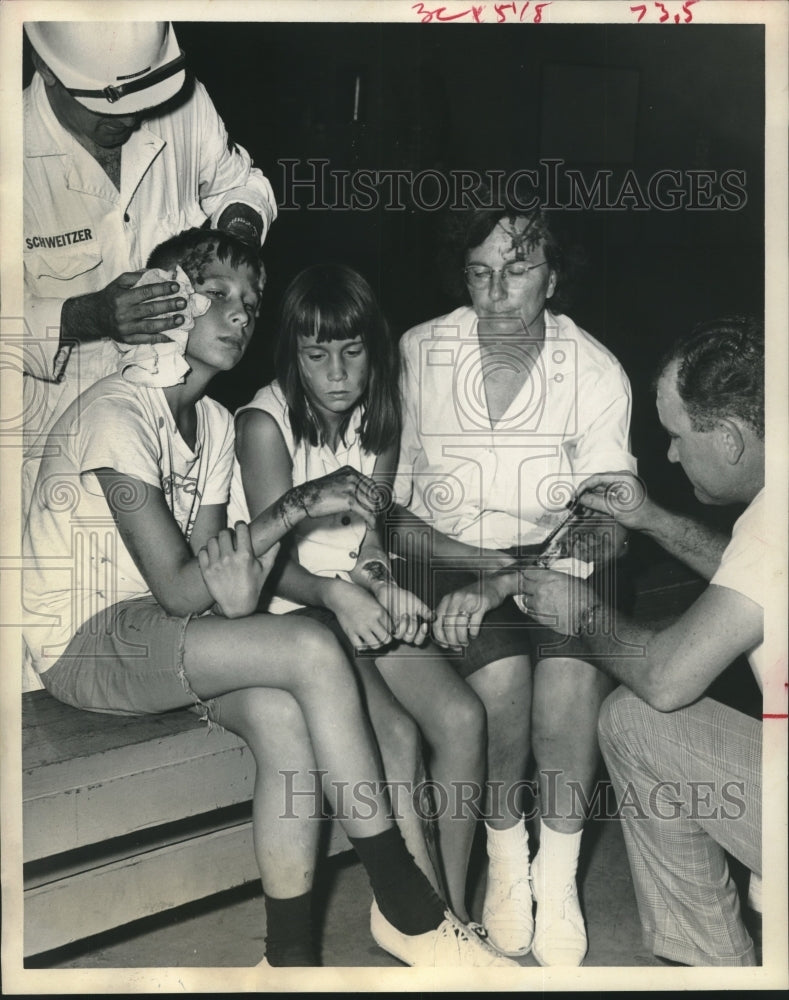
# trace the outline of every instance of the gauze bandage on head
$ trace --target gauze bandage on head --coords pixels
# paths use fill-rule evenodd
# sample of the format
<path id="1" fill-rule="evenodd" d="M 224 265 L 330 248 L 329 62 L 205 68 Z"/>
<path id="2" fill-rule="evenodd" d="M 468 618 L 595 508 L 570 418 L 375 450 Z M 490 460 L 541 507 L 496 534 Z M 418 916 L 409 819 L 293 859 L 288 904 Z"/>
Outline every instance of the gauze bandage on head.
<path id="1" fill-rule="evenodd" d="M 119 369 L 124 379 L 130 383 L 154 387 L 167 387 L 182 383 L 190 368 L 184 357 L 189 334 L 193 328 L 195 318 L 204 314 L 212 303 L 208 296 L 194 291 L 191 281 L 181 267 L 177 266 L 174 273 L 161 269 L 151 269 L 145 272 L 135 286 L 176 280 L 180 285 L 179 294 L 187 300 L 186 309 L 178 314 L 183 316 L 183 324 L 164 331 L 163 335 L 170 338 L 169 342 L 129 345 L 115 342 L 121 354 Z"/>

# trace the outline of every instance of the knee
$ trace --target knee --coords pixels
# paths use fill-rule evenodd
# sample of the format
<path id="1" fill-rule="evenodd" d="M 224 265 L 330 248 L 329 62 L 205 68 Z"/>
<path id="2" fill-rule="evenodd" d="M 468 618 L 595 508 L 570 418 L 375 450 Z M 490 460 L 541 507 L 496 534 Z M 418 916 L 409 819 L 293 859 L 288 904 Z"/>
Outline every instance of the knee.
<path id="1" fill-rule="evenodd" d="M 529 656 L 519 656 L 493 662 L 468 676 L 467 682 L 484 707 L 489 729 L 493 732 L 499 724 L 508 726 L 528 712 L 531 700 L 532 672 Z"/>
<path id="2" fill-rule="evenodd" d="M 294 679 L 297 686 L 314 693 L 319 692 L 323 695 L 329 692 L 333 694 L 348 693 L 352 690 L 356 692 L 356 685 L 352 670 L 345 653 L 337 640 L 330 630 L 318 622 L 305 618 L 300 624 L 298 639 L 299 669 Z"/>
<path id="3" fill-rule="evenodd" d="M 637 746 L 649 741 L 649 734 L 655 732 L 655 719 L 660 719 L 660 714 L 626 687 L 622 686 L 611 693 L 602 705 L 599 715 L 597 728 L 600 747 L 604 757 L 613 752 L 620 756 L 630 756 Z"/>
<path id="4" fill-rule="evenodd" d="M 552 658 L 537 664 L 533 716 L 533 732 L 535 740 L 554 742 L 558 739 L 571 738 L 574 732 L 593 732 L 598 718 L 600 705 L 609 689 L 607 681 L 592 665 L 576 659 Z"/>
<path id="5" fill-rule="evenodd" d="M 433 748 L 450 746 L 458 749 L 469 748 L 476 750 L 484 746 L 487 732 L 487 715 L 485 706 L 472 690 L 467 688 L 448 700 L 432 714 L 430 724 L 425 726 L 425 734 Z"/>
<path id="6" fill-rule="evenodd" d="M 419 728 L 411 715 L 404 709 L 392 709 L 380 723 L 376 730 L 380 742 L 385 745 L 390 753 L 395 755 L 400 759 L 416 759 L 421 749 L 421 736 Z"/>
<path id="7" fill-rule="evenodd" d="M 306 725 L 302 711 L 296 699 L 286 691 L 270 688 L 247 688 L 237 692 L 240 703 L 238 720 L 245 728 L 244 737 L 248 743 L 261 746 L 272 743 L 281 744 L 296 739 L 302 734 L 306 735 Z M 221 725 L 222 721 L 221 715 L 218 720 Z"/>

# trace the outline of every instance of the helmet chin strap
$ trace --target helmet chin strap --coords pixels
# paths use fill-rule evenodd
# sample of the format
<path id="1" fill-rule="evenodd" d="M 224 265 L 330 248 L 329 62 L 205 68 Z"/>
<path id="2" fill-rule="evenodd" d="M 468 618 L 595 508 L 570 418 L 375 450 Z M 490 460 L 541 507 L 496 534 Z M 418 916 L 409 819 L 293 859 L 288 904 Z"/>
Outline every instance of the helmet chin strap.
<path id="1" fill-rule="evenodd" d="M 144 90 L 174 75 L 181 70 L 185 62 L 185 53 L 180 49 L 179 56 L 150 73 L 142 77 L 117 85 L 110 85 L 100 90 L 89 90 L 73 88 L 66 88 L 69 94 L 77 98 L 105 98 L 111 105 L 126 95 Z"/>

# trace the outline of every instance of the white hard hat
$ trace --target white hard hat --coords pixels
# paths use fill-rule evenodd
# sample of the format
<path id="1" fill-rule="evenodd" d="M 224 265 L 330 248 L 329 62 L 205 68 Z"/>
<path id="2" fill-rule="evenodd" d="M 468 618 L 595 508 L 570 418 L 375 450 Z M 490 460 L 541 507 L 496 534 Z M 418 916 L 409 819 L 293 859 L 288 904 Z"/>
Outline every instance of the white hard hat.
<path id="1" fill-rule="evenodd" d="M 181 89 L 185 78 L 184 59 L 170 22 L 57 22 L 37 21 L 24 24 L 28 38 L 38 54 L 73 97 L 91 111 L 107 114 L 129 114 L 159 105 L 173 96 Z"/>

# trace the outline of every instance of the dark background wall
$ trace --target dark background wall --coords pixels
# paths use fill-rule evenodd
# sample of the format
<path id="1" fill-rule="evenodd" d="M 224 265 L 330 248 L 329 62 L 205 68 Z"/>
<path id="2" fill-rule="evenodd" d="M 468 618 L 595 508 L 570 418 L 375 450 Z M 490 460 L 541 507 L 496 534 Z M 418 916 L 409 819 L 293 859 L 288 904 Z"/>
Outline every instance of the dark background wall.
<path id="1" fill-rule="evenodd" d="M 652 488 L 677 505 L 695 508 L 681 472 L 669 467 L 648 386 L 652 368 L 670 340 L 697 321 L 727 312 L 763 311 L 763 161 L 764 131 L 763 29 L 759 26 L 691 26 L 675 31 L 639 25 L 414 25 L 320 24 L 176 25 L 177 33 L 196 75 L 208 86 L 233 136 L 250 150 L 282 198 L 285 175 L 281 159 L 326 158 L 331 170 L 388 169 L 513 170 L 536 167 L 540 158 L 559 157 L 591 181 L 597 168 L 611 168 L 620 182 L 629 167 L 643 184 L 659 169 L 745 171 L 747 203 L 737 210 L 596 210 L 565 212 L 565 225 L 587 253 L 587 267 L 570 311 L 573 318 L 614 351 L 630 375 L 635 395 L 633 443 Z M 296 193 L 300 209 L 281 212 L 265 248 L 270 277 L 268 305 L 273 308 L 284 285 L 303 265 L 324 259 L 343 259 L 361 269 L 376 287 L 397 333 L 455 305 L 439 285 L 434 256 L 438 215 L 413 205 L 403 210 L 349 211 L 306 209 L 310 192 Z M 236 379 L 228 396 L 250 394 L 257 384 L 259 367 L 267 368 L 270 325 L 264 324 L 243 380 Z M 352 123 L 355 77 L 360 78 L 359 124 Z M 303 161 L 298 176 L 311 173 Z"/>
<path id="2" fill-rule="evenodd" d="M 672 29 L 643 25 L 501 25 L 177 23 L 176 32 L 193 72 L 208 88 L 233 138 L 248 149 L 282 198 L 284 173 L 279 160 L 324 157 L 332 170 L 441 169 L 514 170 L 537 167 L 540 158 L 559 157 L 591 181 L 597 168 L 612 169 L 619 181 L 630 167 L 644 185 L 656 170 L 744 170 L 747 202 L 736 210 L 592 210 L 562 212 L 571 234 L 585 249 L 588 265 L 569 314 L 617 355 L 630 376 L 634 392 L 633 448 L 655 494 L 676 506 L 697 510 L 681 473 L 665 462 L 665 438 L 658 426 L 648 385 L 652 368 L 668 343 L 698 320 L 729 312 L 763 312 L 764 36 L 762 26 L 692 25 Z M 274 311 L 283 288 L 301 267 L 325 259 L 341 259 L 361 269 L 375 286 L 397 334 L 455 305 L 439 285 L 435 262 L 436 215 L 411 203 L 403 210 L 349 211 L 310 209 L 303 207 L 280 213 L 264 249 L 270 277 L 263 317 L 253 347 L 241 369 L 218 383 L 216 396 L 231 407 L 243 403 L 270 374 Z M 353 123 L 355 78 L 360 82 L 358 121 Z"/>

